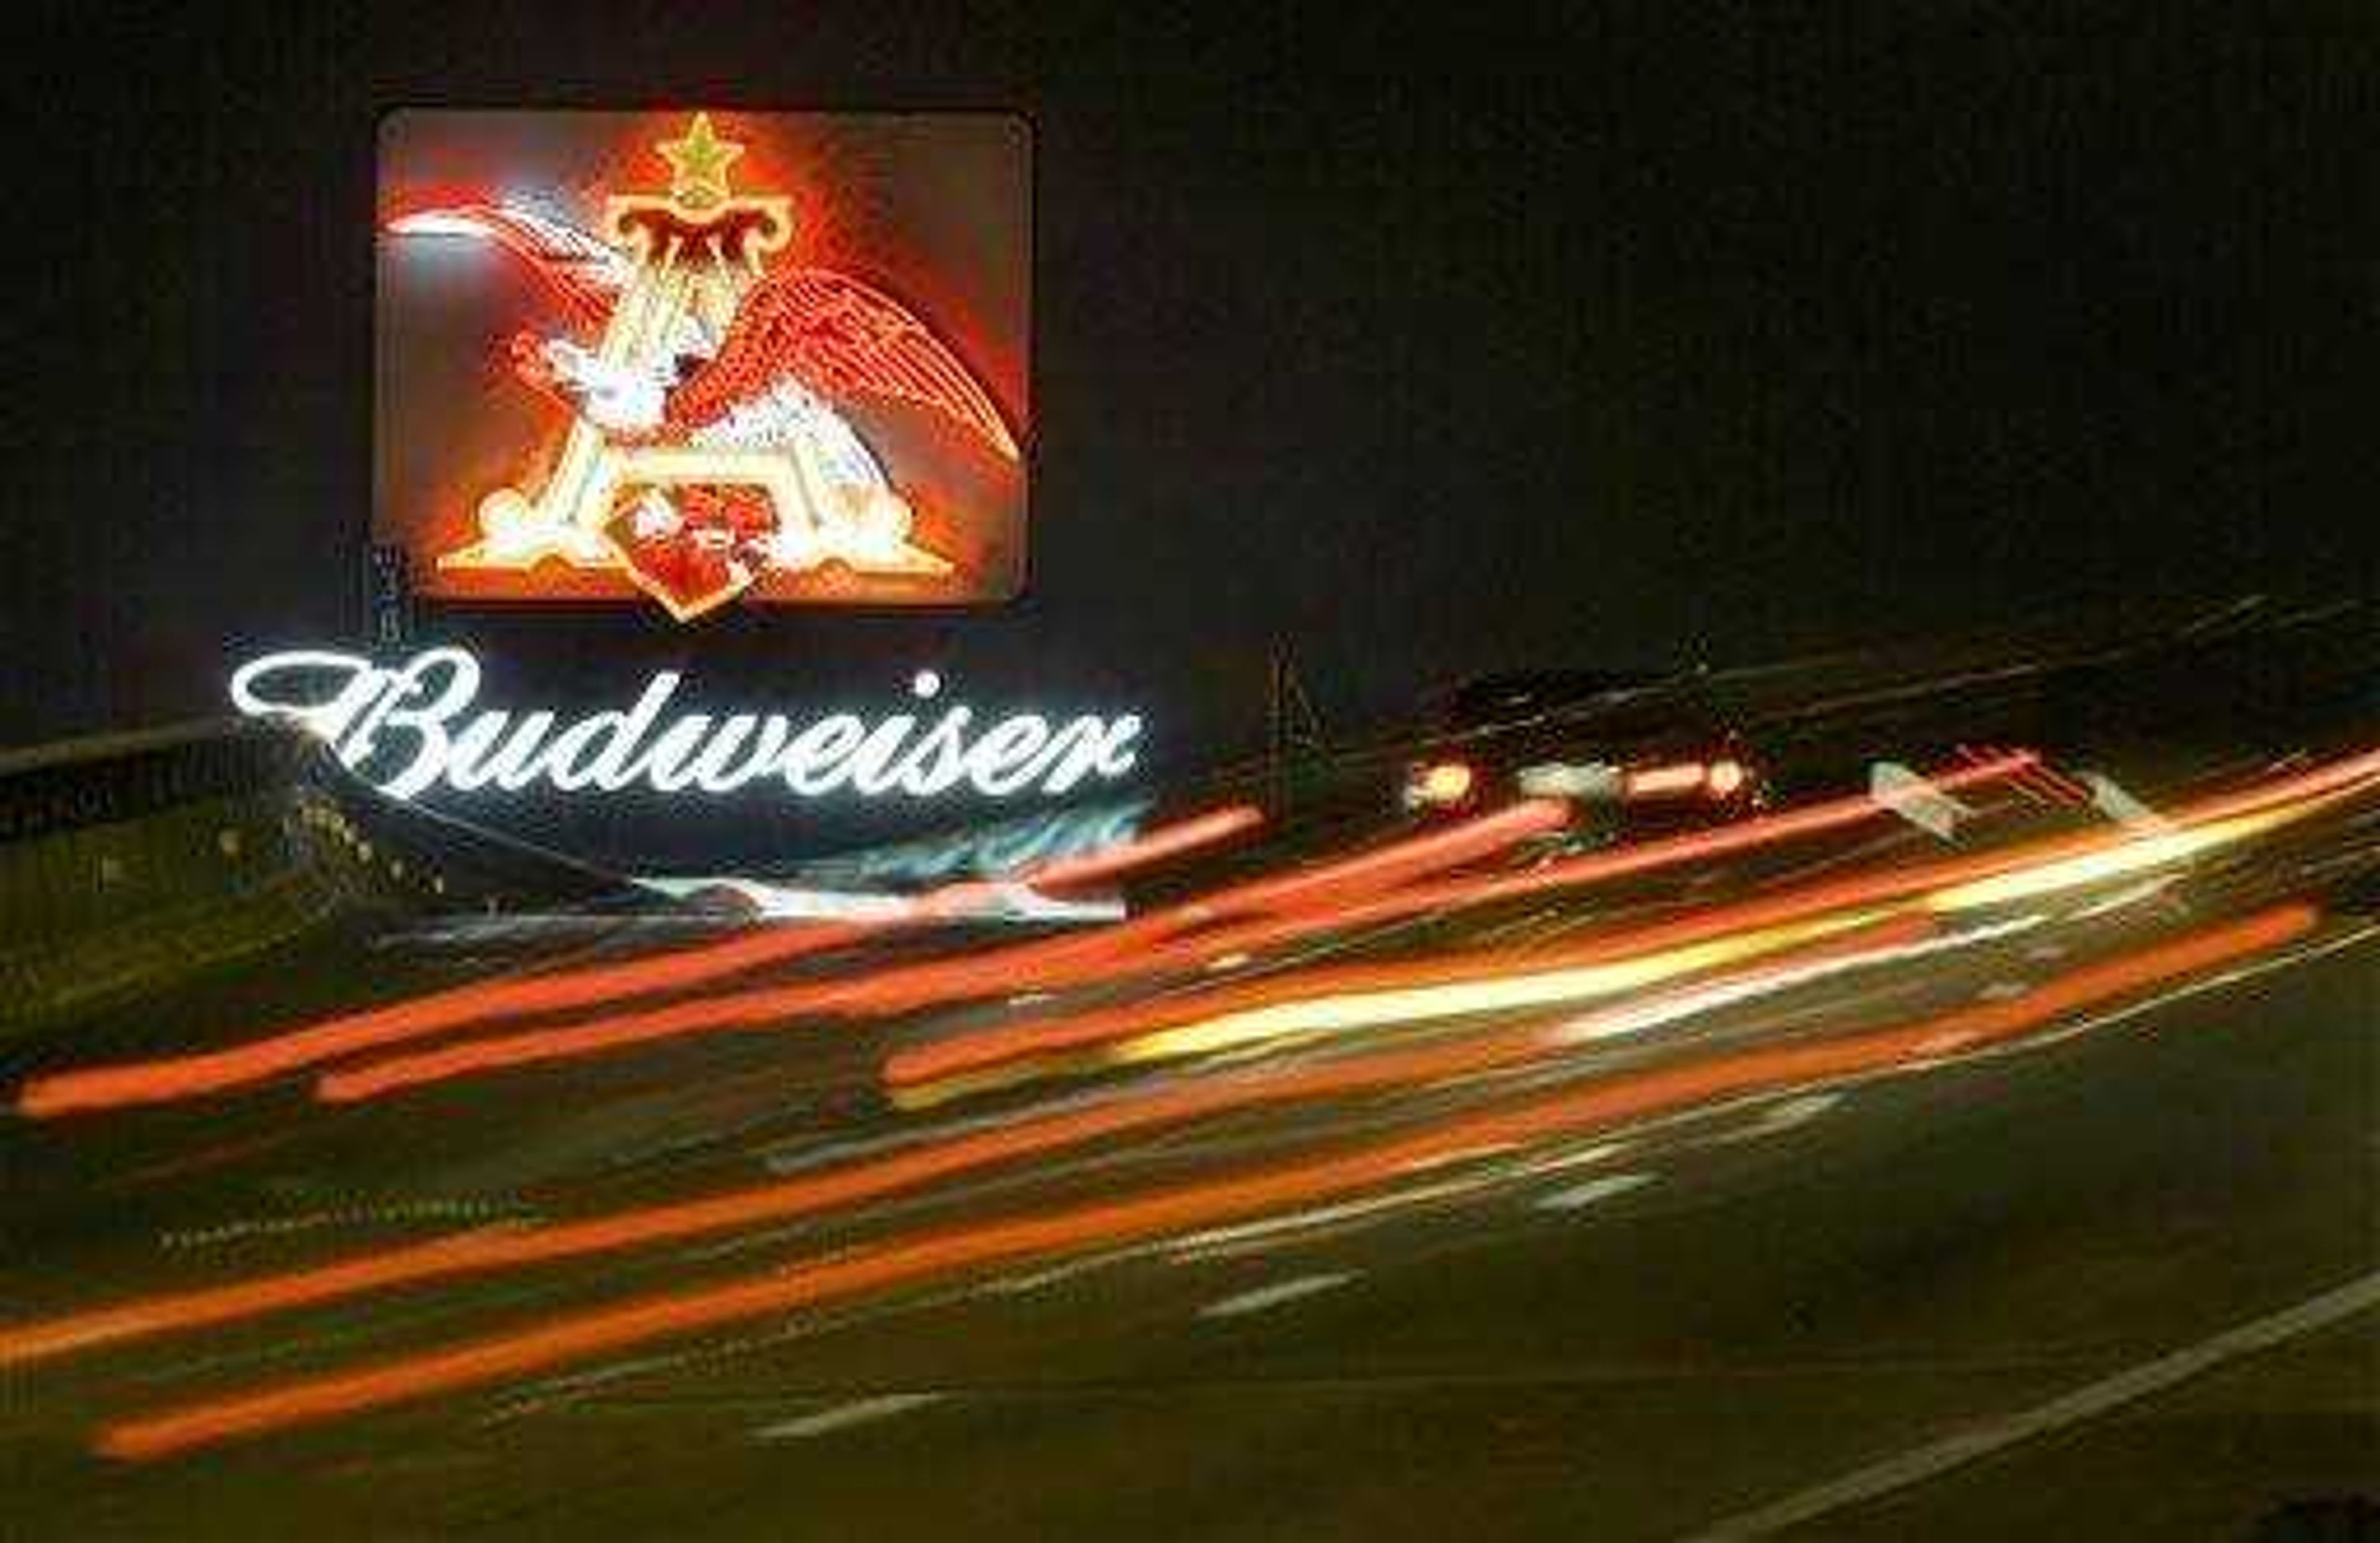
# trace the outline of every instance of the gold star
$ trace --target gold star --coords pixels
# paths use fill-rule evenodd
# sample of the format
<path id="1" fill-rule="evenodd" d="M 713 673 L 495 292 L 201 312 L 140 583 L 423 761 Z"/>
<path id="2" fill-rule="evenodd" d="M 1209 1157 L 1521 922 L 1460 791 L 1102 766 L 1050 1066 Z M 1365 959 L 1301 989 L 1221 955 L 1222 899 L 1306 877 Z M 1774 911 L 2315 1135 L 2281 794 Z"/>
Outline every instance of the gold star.
<path id="1" fill-rule="evenodd" d="M 707 113 L 697 113 L 683 139 L 660 142 L 655 149 L 673 167 L 672 197 L 693 209 L 710 208 L 726 200 L 730 193 L 726 168 L 743 152 L 743 143 L 716 138 Z"/>

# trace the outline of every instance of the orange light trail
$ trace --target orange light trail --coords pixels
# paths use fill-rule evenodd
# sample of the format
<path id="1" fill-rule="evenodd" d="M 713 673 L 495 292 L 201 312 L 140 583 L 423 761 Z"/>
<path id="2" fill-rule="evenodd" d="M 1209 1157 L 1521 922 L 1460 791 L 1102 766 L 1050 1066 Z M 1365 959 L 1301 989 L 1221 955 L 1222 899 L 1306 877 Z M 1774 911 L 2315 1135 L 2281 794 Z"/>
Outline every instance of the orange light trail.
<path id="1" fill-rule="evenodd" d="M 809 1217 L 1016 1160 L 1066 1150 L 1095 1141 L 1263 1107 L 1384 1090 L 1526 1063 L 1545 1054 L 1546 1038 L 1533 1026 L 1432 1045 L 1124 1092 L 1095 1107 L 1025 1117 L 1002 1128 L 967 1135 L 777 1184 L 534 1229 L 489 1228 L 231 1284 L 152 1297 L 74 1315 L 0 1329 L 0 1368 L 21 1366 L 125 1342 L 247 1319 L 429 1281 L 492 1272 Z M 1930 929 L 1924 921 L 1912 918 L 1827 940 L 1727 978 L 1741 985 L 1782 976 L 1818 961 L 1913 942 Z"/>
<path id="2" fill-rule="evenodd" d="M 686 989 L 716 978 L 828 952 L 895 928 L 960 916 L 994 888 L 972 880 L 930 891 L 886 917 L 762 929 L 749 935 L 523 979 L 478 982 L 429 994 L 216 1051 L 156 1061 L 71 1071 L 32 1080 L 18 1092 L 18 1110 L 28 1116 L 42 1117 L 181 1099 L 252 1084 L 353 1053 L 431 1036 L 489 1019 L 542 1014 Z M 1106 849 L 1028 869 L 1017 882 L 1071 887 L 1120 875 L 1240 834 L 1262 822 L 1262 812 L 1249 806 L 1231 806 L 1155 830 Z"/>
<path id="3" fill-rule="evenodd" d="M 180 1099 L 260 1082 L 343 1055 L 424 1037 L 486 1019 L 552 1012 L 692 985 L 720 975 L 790 960 L 847 944 L 884 927 L 878 921 L 836 922 L 770 927 L 733 940 L 613 964 L 520 979 L 477 982 L 326 1021 L 310 1027 L 218 1051 L 162 1060 L 69 1071 L 30 1080 L 18 1094 L 18 1112 L 38 1118 Z"/>
<path id="4" fill-rule="evenodd" d="M 1444 1123 L 1421 1132 L 1234 1178 L 895 1240 L 718 1287 L 643 1298 L 438 1351 L 190 1405 L 106 1426 L 94 1443 L 100 1453 L 126 1460 L 150 1459 L 525 1376 L 662 1339 L 964 1271 L 1131 1244 L 1362 1192 L 1444 1161 L 1538 1143 L 1723 1100 L 1890 1070 L 2014 1039 L 2065 1014 L 2280 945 L 2311 931 L 2319 915 L 2311 905 L 2290 905 L 2078 970 L 2017 999 L 1979 1003 L 1909 1026 L 1828 1040 L 1781 1045 L 1640 1074 Z"/>
<path id="5" fill-rule="evenodd" d="M 585 1056 L 696 1033 L 774 1026 L 806 1014 L 884 1015 L 958 1000 L 1061 987 L 1145 971 L 1238 946 L 1237 935 L 1228 929 L 1204 940 L 1164 948 L 1185 930 L 1238 915 L 1301 903 L 1310 906 L 1350 904 L 1382 886 L 1496 854 L 1518 841 L 1561 827 L 1569 813 L 1559 804 L 1536 800 L 1345 860 L 1238 886 L 1095 932 L 902 966 L 873 974 L 694 999 L 653 1009 L 591 1019 L 557 1028 L 468 1040 L 441 1049 L 374 1061 L 322 1076 L 315 1090 L 323 1101 L 346 1102 L 491 1070 Z M 1262 926 L 1300 936 L 1335 925 L 1336 912 L 1294 914 Z"/>
<path id="6" fill-rule="evenodd" d="M 961 996 L 999 994 L 1016 989 L 1014 963 L 993 955 L 915 967 L 933 975 L 930 987 L 892 982 L 904 973 L 685 1002 L 655 1011 L 462 1043 L 420 1054 L 395 1056 L 330 1074 L 316 1084 L 324 1101 L 353 1101 L 493 1070 L 588 1056 L 692 1033 L 770 1025 L 804 1012 L 892 1014 Z M 1968 857 L 1862 876 L 1682 917 L 1631 933 L 1592 938 L 1560 948 L 1306 973 L 1275 988 L 1312 996 L 1488 979 L 1512 972 L 1585 966 L 1660 948 L 1685 946 L 1737 930 L 1788 924 L 1829 909 L 1906 900 L 1928 891 L 1985 883 L 2125 852 L 2152 857 L 2187 839 L 2175 834 L 2091 832 Z M 1526 873 L 1445 881 L 1383 896 L 1359 896 L 1326 915 L 1293 917 L 1166 950 L 1134 948 L 1029 978 L 1037 989 L 1170 967 L 1212 952 L 1250 947 L 1250 933 L 1298 935 L 1436 908 L 1453 908 L 1543 890 L 1557 864 Z M 2324 769 L 2206 801 L 2174 817 L 2174 827 L 2206 826 L 2333 793 L 2380 772 L 2380 751 Z M 971 1039 L 998 1049 L 990 1061 L 1078 1047 L 1103 1032 L 1096 1018 L 1087 1025 L 1033 1023 L 993 1029 Z M 1567 878 L 1641 869 L 1649 859 L 1626 848 L 1577 858 Z M 1743 843 L 1743 827 L 1682 837 L 1666 861 L 1687 861 L 1679 851 L 1706 856 L 1718 842 Z"/>
<path id="7" fill-rule="evenodd" d="M 681 1036 L 771 1024 L 803 1012 L 899 1012 L 965 995 L 1078 985 L 1121 973 L 1143 974 L 1196 965 L 1213 957 L 1274 947 L 1321 932 L 1572 888 L 1738 853 L 1876 818 L 1884 808 L 1864 794 L 1727 826 L 1574 857 L 1521 873 L 1443 880 L 1381 893 L 1385 886 L 1454 865 L 1453 855 L 1475 845 L 1480 853 L 1560 826 L 1559 803 L 1527 803 L 1339 864 L 1250 883 L 1102 932 L 993 955 L 973 978 L 953 961 L 934 991 L 905 997 L 897 981 L 870 1002 L 836 984 L 706 999 L 656 1011 L 601 1017 L 557 1028 L 475 1040 L 419 1054 L 390 1057 L 324 1075 L 315 1090 L 325 1102 L 356 1101 L 467 1075 L 595 1054 Z M 1998 780 L 2038 760 L 2026 751 L 1945 773 L 1936 784 L 1949 791 Z M 1251 911 L 1277 912 L 1293 901 L 1306 909 L 1263 916 L 1195 938 L 1179 937 L 1186 928 Z M 1500 829 L 1500 822 L 1534 809 L 1528 829 L 1517 835 Z"/>
<path id="8" fill-rule="evenodd" d="M 2174 833 L 2095 832 L 1798 889 L 1619 933 L 1589 937 L 1563 946 L 1475 954 L 1441 960 L 1342 966 L 1255 981 L 1186 996 L 1016 1021 L 891 1055 L 884 1063 L 883 1079 L 894 1089 L 917 1089 L 949 1077 L 979 1080 L 993 1068 L 1079 1053 L 1092 1047 L 1224 1017 L 1370 995 L 1479 986 L 1597 966 L 1793 923 L 1831 911 L 1901 902 L 1931 893 L 1952 905 L 1982 904 L 2046 886 L 2095 879 L 2095 859 L 2126 856 L 2164 860 L 2166 852 L 2185 853 L 2213 838 L 2225 834 L 2225 826 L 2301 799 L 2321 797 L 2380 767 L 2380 760 L 2365 757 L 2366 770 L 2349 776 L 2337 768 L 2204 803 L 2176 817 Z M 1534 872 L 1444 884 L 1434 890 L 1450 906 L 1475 903 L 1482 893 L 1501 894 L 1543 877 Z M 1580 859 L 1629 861 L 1634 855 L 1623 849 Z M 1403 1011 L 1393 999 L 1381 1006 L 1387 1015 Z"/>
<path id="9" fill-rule="evenodd" d="M 1251 805 L 1232 805 L 1152 830 L 1133 838 L 1075 856 L 1053 859 L 1026 869 L 1016 881 L 1037 888 L 1066 888 L 1111 879 L 1239 836 L 1263 824 L 1263 811 Z"/>
<path id="10" fill-rule="evenodd" d="M 1140 975 L 1338 929 L 1535 894 L 1739 851 L 1872 817 L 1883 807 L 1863 796 L 1666 840 L 1590 854 L 1518 873 L 1446 879 L 1382 895 L 1382 887 L 1464 863 L 1567 822 L 1568 809 L 1553 800 L 1525 803 L 1350 858 L 1245 884 L 1094 932 L 844 978 L 695 999 L 547 1029 L 473 1039 L 438 1050 L 373 1061 L 318 1079 L 315 1096 L 327 1102 L 353 1101 L 471 1075 L 593 1055 L 692 1034 L 775 1027 L 805 1014 L 886 1015 L 955 1001 Z M 2090 832 L 1929 868 L 1887 873 L 1720 915 L 1732 926 L 1787 920 L 1811 907 L 1901 898 L 1922 888 L 1993 878 L 2029 865 L 2122 848 L 2131 832 Z M 2200 822 L 2344 790 L 2380 773 L 2380 752 L 2368 752 L 2290 778 L 2269 782 L 2175 813 L 2173 823 Z M 56 1097 L 74 1079 L 164 1073 L 160 1086 L 111 1092 L 114 1101 L 144 1101 L 212 1090 L 220 1082 L 188 1089 L 172 1084 L 178 1062 L 64 1074 L 29 1086 L 25 1097 Z M 2004 777 L 2038 759 L 2025 751 L 1936 778 L 1944 790 Z M 1177 934 L 1251 910 L 1281 909 L 1293 901 L 1309 908 L 1186 940 Z M 198 1060 L 273 1053 L 273 1040 Z M 1708 928 L 1713 921 L 1690 917 L 1682 926 Z M 316 1061 L 345 1052 L 324 1049 Z"/>

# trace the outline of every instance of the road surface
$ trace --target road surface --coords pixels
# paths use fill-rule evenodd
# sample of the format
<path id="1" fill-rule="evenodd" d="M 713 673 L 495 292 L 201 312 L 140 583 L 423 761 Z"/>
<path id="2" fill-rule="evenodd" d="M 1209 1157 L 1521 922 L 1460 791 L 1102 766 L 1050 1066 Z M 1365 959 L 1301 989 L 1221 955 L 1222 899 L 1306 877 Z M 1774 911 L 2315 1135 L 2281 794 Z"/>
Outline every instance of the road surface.
<path id="1" fill-rule="evenodd" d="M 390 865 L 411 848 L 367 809 L 285 808 L 311 861 L 358 870 L 289 933 L 19 1029 L 4 1052 L 18 1112 L 1 1130 L 0 1366 L 7 1539 L 507 1537 L 963 1538 L 2362 1537 L 2380 1476 L 2380 1245 L 2377 1242 L 2380 764 L 2350 733 L 2289 756 L 2241 751 L 2122 766 L 2121 820 L 2053 756 L 1918 764 L 1964 811 L 1940 834 L 1852 790 L 1806 793 L 1719 832 L 1594 830 L 1554 805 L 1416 826 L 1361 799 L 1285 812 L 1209 790 L 1153 810 L 1135 848 L 1020 881 L 1083 915 L 1017 914 L 1018 890 L 955 881 L 881 914 L 732 925 L 573 900 L 457 914 Z"/>

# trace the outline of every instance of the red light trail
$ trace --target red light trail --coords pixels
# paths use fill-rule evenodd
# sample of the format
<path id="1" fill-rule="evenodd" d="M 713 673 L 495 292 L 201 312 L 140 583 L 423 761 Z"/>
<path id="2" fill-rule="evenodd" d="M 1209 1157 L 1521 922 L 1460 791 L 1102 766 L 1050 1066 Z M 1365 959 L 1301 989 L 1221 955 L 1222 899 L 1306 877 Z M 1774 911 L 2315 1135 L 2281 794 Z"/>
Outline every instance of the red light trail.
<path id="1" fill-rule="evenodd" d="M 1196 1121 L 1219 1113 L 1374 1091 L 1525 1063 L 1546 1054 L 1545 1036 L 1532 1026 L 1421 1048 L 1353 1057 L 1309 1066 L 1274 1068 L 1123 1093 L 1093 1108 L 1025 1116 L 1003 1128 L 965 1135 L 775 1185 L 528 1230 L 484 1229 L 253 1280 L 140 1300 L 67 1317 L 0 1329 L 0 1367 L 28 1364 L 121 1342 L 253 1318 L 421 1282 L 517 1268 L 813 1215 L 1026 1158 L 1075 1148 L 1095 1140 Z M 1827 959 L 1912 942 L 1928 929 L 1922 922 L 1905 920 L 1842 935 L 1726 978 L 1749 984 Z"/>
<path id="2" fill-rule="evenodd" d="M 1451 1121 L 1414 1134 L 1242 1176 L 874 1244 L 840 1256 L 712 1288 L 638 1299 L 429 1353 L 205 1402 L 107 1426 L 94 1443 L 102 1454 L 146 1460 L 537 1373 L 600 1355 L 763 1315 L 783 1313 L 945 1275 L 1148 1240 L 1361 1192 L 1451 1160 L 1556 1139 L 1703 1103 L 1920 1064 L 2017 1037 L 2070 1012 L 2285 944 L 2311 930 L 2319 916 L 2310 905 L 2290 905 L 2078 970 L 2014 1000 L 1980 1003 L 1897 1028 L 1757 1050 L 1640 1074 Z"/>

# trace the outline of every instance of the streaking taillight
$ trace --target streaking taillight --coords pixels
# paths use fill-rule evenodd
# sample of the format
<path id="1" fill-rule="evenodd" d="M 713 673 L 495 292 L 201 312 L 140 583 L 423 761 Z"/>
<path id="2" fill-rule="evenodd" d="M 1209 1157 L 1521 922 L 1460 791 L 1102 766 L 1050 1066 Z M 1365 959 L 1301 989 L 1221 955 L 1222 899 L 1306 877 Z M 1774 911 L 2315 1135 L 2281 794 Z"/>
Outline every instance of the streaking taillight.
<path id="1" fill-rule="evenodd" d="M 1694 792 L 1704 785 L 1706 771 L 1705 764 L 1698 760 L 1633 770 L 1626 773 L 1623 783 L 1623 796 L 1633 799 L 1673 796 Z"/>
<path id="2" fill-rule="evenodd" d="M 1690 760 L 1633 770 L 1625 774 L 1622 784 L 1623 796 L 1630 799 L 1669 798 L 1701 794 L 1717 800 L 1730 799 L 1745 786 L 1751 774 L 1743 764 L 1730 758 L 1708 762 Z"/>

